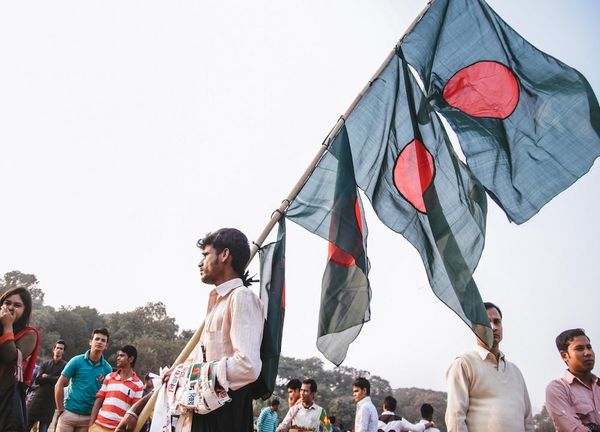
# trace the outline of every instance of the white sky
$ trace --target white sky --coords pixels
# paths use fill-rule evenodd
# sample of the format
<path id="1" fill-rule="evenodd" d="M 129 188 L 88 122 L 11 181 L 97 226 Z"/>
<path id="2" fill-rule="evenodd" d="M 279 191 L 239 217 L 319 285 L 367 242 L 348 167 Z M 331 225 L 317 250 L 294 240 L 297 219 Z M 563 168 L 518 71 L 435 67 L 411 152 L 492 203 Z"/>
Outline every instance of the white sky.
<path id="1" fill-rule="evenodd" d="M 0 274 L 16 269 L 37 275 L 49 305 L 90 305 L 104 313 L 130 310 L 149 301 L 163 301 L 182 328 L 196 328 L 203 318 L 208 288 L 198 281 L 196 240 L 208 231 L 224 226 L 237 226 L 255 239 L 270 215 L 288 193 L 336 121 L 427 2 L 411 0 L 177 1 L 55 1 L 0 2 L 0 209 Z M 563 328 L 584 327 L 594 341 L 600 338 L 598 308 L 599 172 L 597 164 L 592 171 L 521 227 L 511 224 L 490 200 L 486 248 L 475 276 L 484 299 L 496 302 L 504 311 L 505 338 L 501 348 L 523 370 L 536 412 L 542 407 L 545 384 L 564 369 L 552 340 Z M 470 330 L 431 293 L 419 255 L 406 240 L 388 229 L 369 211 L 372 306 L 372 320 L 351 347 L 345 364 L 388 378 L 394 387 L 418 387 L 445 390 L 445 371 L 452 359 L 475 343 Z M 600 93 L 598 54 L 600 3 L 594 0 L 495 0 L 489 2 L 503 18 L 532 43 L 581 71 Z M 290 222 L 288 226 L 287 314 L 282 354 L 299 357 L 320 356 L 315 346 L 320 284 L 326 257 L 326 243 Z"/>

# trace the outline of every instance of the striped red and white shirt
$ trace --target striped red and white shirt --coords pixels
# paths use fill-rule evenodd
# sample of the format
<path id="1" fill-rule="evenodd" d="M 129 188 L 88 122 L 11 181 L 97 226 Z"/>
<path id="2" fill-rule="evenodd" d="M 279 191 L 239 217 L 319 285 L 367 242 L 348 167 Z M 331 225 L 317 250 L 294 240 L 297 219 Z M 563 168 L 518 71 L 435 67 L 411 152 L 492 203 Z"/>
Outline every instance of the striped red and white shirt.
<path id="1" fill-rule="evenodd" d="M 105 399 L 98 413 L 95 423 L 103 427 L 115 430 L 119 423 L 124 416 L 128 408 L 140 399 L 141 399 L 143 391 L 143 385 L 141 381 L 134 372 L 130 378 L 124 379 L 120 376 L 120 369 L 107 375 L 103 382 L 101 389 L 97 393 L 96 397 Z"/>

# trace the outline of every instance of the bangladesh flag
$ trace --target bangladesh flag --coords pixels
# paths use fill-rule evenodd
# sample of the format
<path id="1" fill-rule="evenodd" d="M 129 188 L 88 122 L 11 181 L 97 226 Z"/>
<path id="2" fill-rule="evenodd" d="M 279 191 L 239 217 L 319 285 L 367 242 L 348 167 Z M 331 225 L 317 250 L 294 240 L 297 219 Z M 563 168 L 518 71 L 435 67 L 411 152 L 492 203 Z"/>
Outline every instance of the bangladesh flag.
<path id="1" fill-rule="evenodd" d="M 586 173 L 600 154 L 600 110 L 595 96 L 584 76 L 574 69 L 535 48 L 511 28 L 482 0 L 435 0 L 427 12 L 403 41 L 401 46 L 407 60 L 417 71 L 424 82 L 428 98 L 449 122 L 456 133 L 470 169 L 512 221 L 523 223 L 537 213 L 544 205 Z"/>
<path id="2" fill-rule="evenodd" d="M 424 96 L 400 55 L 396 55 L 372 84 L 347 120 L 346 125 L 357 184 L 365 192 L 382 222 L 394 231 L 403 235 L 419 251 L 434 293 L 466 322 L 480 338 L 491 346 L 492 334 L 482 300 L 472 276 L 481 255 L 484 243 L 487 208 L 485 191 L 466 166 L 457 157 L 439 119 Z"/>
<path id="3" fill-rule="evenodd" d="M 321 299 L 319 318 L 317 347 L 329 361 L 339 366 L 345 359 L 349 345 L 359 334 L 363 324 L 370 319 L 370 311 L 369 307 L 371 294 L 368 278 L 369 263 L 366 252 L 367 227 L 357 189 L 347 133 L 342 129 L 318 164 L 298 195 L 291 203 L 287 212 L 287 217 L 312 232 L 329 241 L 327 263 L 322 282 Z"/>
<path id="4" fill-rule="evenodd" d="M 270 397 L 275 387 L 281 348 L 282 336 L 285 313 L 285 220 L 280 218 L 277 240 L 259 249 L 260 271 L 260 296 L 266 316 L 261 347 L 261 356 L 262 366 L 260 376 L 253 386 L 253 395 L 255 399 L 261 398 L 265 400 Z"/>

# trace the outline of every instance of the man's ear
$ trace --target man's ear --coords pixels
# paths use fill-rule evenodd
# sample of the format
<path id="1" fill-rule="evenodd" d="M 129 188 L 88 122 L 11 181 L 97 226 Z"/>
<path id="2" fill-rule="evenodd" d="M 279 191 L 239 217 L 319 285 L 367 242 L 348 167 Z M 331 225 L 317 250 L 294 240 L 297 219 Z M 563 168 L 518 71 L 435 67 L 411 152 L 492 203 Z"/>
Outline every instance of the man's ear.
<path id="1" fill-rule="evenodd" d="M 221 260 L 223 263 L 227 261 L 231 256 L 230 252 L 228 248 L 224 248 L 220 255 Z"/>
<path id="2" fill-rule="evenodd" d="M 560 353 L 561 357 L 562 358 L 564 362 L 568 364 L 567 361 L 569 357 L 569 355 L 567 351 L 562 351 L 561 349 Z"/>

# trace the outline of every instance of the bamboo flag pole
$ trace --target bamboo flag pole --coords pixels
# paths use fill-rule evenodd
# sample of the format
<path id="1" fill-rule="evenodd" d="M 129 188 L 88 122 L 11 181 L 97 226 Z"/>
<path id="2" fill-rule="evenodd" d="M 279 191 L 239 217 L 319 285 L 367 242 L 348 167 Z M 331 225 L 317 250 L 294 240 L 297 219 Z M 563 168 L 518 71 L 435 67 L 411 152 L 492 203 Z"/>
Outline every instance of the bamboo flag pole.
<path id="1" fill-rule="evenodd" d="M 344 114 L 340 117 L 324 140 L 319 150 L 288 195 L 282 202 L 279 208 L 273 212 L 267 224 L 256 240 L 253 243 L 249 260 L 247 266 L 249 265 L 275 225 L 285 213 L 290 204 L 296 197 L 337 135 L 348 117 L 354 110 L 360 101 L 373 83 L 383 71 L 394 57 L 396 52 L 396 47 L 399 46 L 407 35 L 422 18 L 435 0 L 429 0 L 426 6 L 409 26 L 402 36 L 397 44 L 389 54 L 370 80 L 356 97 Z M 184 362 L 189 356 L 199 341 L 204 325 L 204 320 L 184 348 L 173 364 L 175 366 Z M 139 431 L 150 415 L 154 407 L 159 389 L 155 389 L 154 393 L 151 397 L 139 416 L 135 430 L 135 432 Z"/>
<path id="2" fill-rule="evenodd" d="M 349 116 L 354 110 L 366 92 L 387 66 L 394 57 L 396 52 L 396 48 L 401 44 L 404 39 L 422 18 L 435 0 L 429 0 L 427 5 L 409 26 L 400 39 L 396 46 L 389 54 L 370 80 L 356 97 L 343 115 L 338 120 L 323 142 L 321 147 L 311 162 L 289 194 L 282 202 L 279 208 L 273 212 L 269 221 L 255 242 L 253 242 L 249 261 L 250 263 L 268 235 L 300 191 L 316 167 L 318 163 L 329 147 L 331 143 L 335 138 Z"/>

